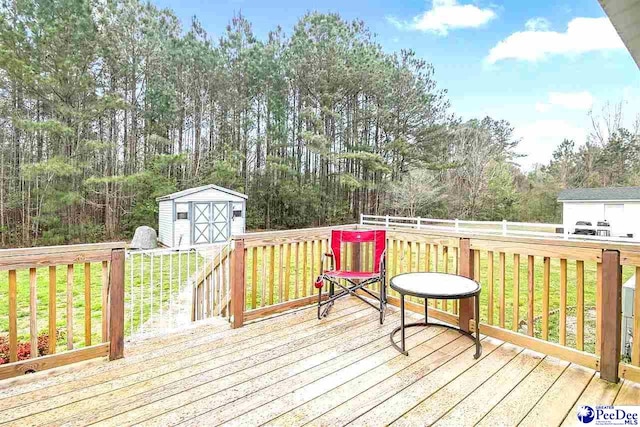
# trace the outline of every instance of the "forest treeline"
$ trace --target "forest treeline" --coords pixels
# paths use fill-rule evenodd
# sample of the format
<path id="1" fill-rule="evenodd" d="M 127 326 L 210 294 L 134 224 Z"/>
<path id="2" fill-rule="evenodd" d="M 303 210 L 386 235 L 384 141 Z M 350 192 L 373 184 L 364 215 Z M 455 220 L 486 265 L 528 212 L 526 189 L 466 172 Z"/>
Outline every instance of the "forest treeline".
<path id="1" fill-rule="evenodd" d="M 594 131 L 585 146 L 561 139 L 551 162 L 525 175 L 518 168 L 517 144 L 512 127 L 507 121 L 488 117 L 462 122 L 450 108 L 446 90 L 437 84 L 433 66 L 410 50 L 386 53 L 363 22 L 347 22 L 336 14 L 310 13 L 300 18 L 290 34 L 277 27 L 262 41 L 253 34 L 250 23 L 241 15 L 234 16 L 221 37 L 212 39 L 195 17 L 186 29 L 172 12 L 137 0 L 12 0 L 3 2 L 0 15 L 0 245 L 13 246 L 95 241 L 129 237 L 137 225 L 157 225 L 156 196 L 210 182 L 248 193 L 248 228 L 272 229 L 336 223 L 356 220 L 362 212 L 482 219 L 558 220 L 557 190 L 568 186 L 639 185 L 638 126 L 624 130 L 618 117 L 594 121 Z"/>

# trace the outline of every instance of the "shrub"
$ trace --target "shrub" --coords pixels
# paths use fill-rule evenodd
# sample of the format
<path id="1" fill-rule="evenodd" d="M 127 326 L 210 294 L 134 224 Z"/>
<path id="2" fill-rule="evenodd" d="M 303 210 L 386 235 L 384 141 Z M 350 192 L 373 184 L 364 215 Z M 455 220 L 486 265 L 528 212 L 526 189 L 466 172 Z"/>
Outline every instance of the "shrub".
<path id="1" fill-rule="evenodd" d="M 29 359 L 31 354 L 31 343 L 27 341 L 21 341 L 17 343 L 17 360 L 20 361 Z M 9 351 L 9 341 L 7 336 L 0 336 L 0 365 L 3 364 L 9 363 L 10 358 Z M 38 356 L 43 356 L 48 354 L 49 340 L 48 334 L 40 334 L 38 337 L 38 341 L 37 346 L 38 350 L 37 352 Z M 56 336 L 56 341 L 59 334 L 57 331 Z"/>

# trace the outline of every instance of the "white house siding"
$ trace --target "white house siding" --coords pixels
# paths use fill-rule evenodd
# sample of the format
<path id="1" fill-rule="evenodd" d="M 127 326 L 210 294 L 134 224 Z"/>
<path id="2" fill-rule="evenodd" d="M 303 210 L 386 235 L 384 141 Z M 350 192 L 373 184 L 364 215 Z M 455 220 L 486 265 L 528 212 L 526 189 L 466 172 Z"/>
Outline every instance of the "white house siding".
<path id="1" fill-rule="evenodd" d="M 606 219 L 610 221 L 612 235 L 616 236 L 625 235 L 629 233 L 633 234 L 634 239 L 640 239 L 640 221 L 637 220 L 640 218 L 640 202 L 632 201 L 581 202 L 577 201 L 565 201 L 563 204 L 563 226 L 571 230 L 574 228 L 577 221 L 589 221 L 595 226 L 598 221 L 602 221 Z M 605 218 L 605 205 L 623 205 L 623 211 L 618 220 L 611 218 Z"/>
<path id="2" fill-rule="evenodd" d="M 171 238 L 172 234 L 173 210 L 173 203 L 171 199 L 167 201 L 159 201 L 159 226 L 158 233 L 159 241 L 163 244 L 167 246 L 172 246 L 173 242 Z"/>

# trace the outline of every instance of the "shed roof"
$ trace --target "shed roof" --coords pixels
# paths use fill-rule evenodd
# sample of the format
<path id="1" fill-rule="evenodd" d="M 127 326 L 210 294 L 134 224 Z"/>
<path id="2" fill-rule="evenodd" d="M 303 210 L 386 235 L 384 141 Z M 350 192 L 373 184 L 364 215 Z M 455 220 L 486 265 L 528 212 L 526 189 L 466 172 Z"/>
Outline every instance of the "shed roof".
<path id="1" fill-rule="evenodd" d="M 185 196 L 204 191 L 211 189 L 213 189 L 232 195 L 246 199 L 249 197 L 245 194 L 234 191 L 223 187 L 217 186 L 213 184 L 206 185 L 187 189 L 156 198 L 156 201 L 160 201 L 171 200 Z"/>
<path id="2" fill-rule="evenodd" d="M 602 188 L 580 188 L 566 189 L 561 191 L 558 196 L 558 201 L 609 201 L 640 200 L 640 187 L 604 187 Z"/>

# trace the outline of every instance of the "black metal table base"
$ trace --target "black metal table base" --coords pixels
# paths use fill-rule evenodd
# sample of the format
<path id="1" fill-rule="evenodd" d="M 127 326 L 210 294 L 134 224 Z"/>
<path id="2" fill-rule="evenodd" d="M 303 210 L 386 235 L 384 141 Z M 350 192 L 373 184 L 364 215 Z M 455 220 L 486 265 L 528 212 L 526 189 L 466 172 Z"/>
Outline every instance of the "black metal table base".
<path id="1" fill-rule="evenodd" d="M 454 330 L 468 337 L 474 341 L 476 349 L 474 356 L 476 360 L 482 355 L 482 347 L 480 343 L 480 339 L 479 328 L 476 328 L 475 336 L 471 333 L 450 325 L 431 322 L 428 321 L 428 299 L 425 299 L 425 321 L 421 322 L 404 323 L 405 316 L 404 309 L 404 296 L 401 295 L 401 325 L 394 329 L 390 334 L 390 340 L 393 347 L 402 354 L 409 356 L 405 346 L 405 329 L 409 327 L 430 326 L 434 326 L 443 327 Z M 397 345 L 394 339 L 395 334 L 401 330 L 401 346 Z M 476 304 L 475 303 L 476 313 L 479 313 L 479 296 L 474 297 Z"/>

